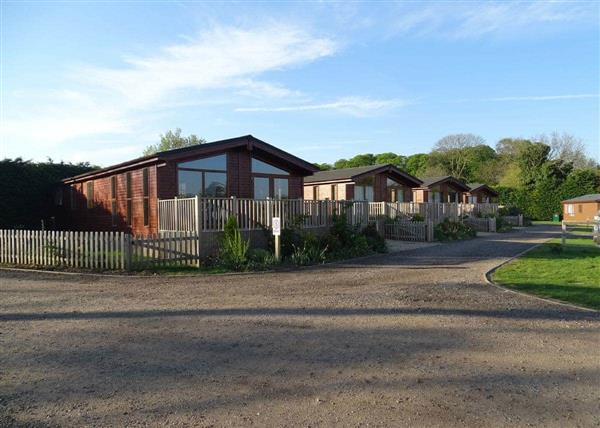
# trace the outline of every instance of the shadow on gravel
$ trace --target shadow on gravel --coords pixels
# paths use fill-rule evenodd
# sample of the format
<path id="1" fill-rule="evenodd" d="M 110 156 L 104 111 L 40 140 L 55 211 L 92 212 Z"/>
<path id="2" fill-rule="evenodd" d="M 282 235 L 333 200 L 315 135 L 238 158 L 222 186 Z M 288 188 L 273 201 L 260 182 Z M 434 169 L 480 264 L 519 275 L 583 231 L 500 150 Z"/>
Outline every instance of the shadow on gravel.
<path id="1" fill-rule="evenodd" d="M 585 320 L 600 320 L 600 313 L 580 311 L 563 307 L 532 309 L 534 308 L 514 309 L 486 310 L 459 308 L 409 307 L 399 308 L 275 308 L 240 308 L 163 310 L 68 312 L 38 313 L 10 313 L 0 314 L 0 322 L 15 321 L 62 320 L 117 319 L 185 317 L 224 317 L 285 316 L 323 316 L 327 317 L 348 316 L 401 316 L 406 315 L 413 316 L 428 315 L 451 316 L 483 317 L 513 319 Z"/>

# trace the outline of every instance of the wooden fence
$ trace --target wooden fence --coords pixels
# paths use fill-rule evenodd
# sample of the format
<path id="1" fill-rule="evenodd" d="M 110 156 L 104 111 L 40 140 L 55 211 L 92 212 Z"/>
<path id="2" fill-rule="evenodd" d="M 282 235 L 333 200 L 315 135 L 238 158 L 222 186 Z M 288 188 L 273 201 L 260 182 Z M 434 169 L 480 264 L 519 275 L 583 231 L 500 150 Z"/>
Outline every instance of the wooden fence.
<path id="1" fill-rule="evenodd" d="M 464 222 L 478 232 L 496 232 L 496 219 L 493 217 L 488 218 L 484 217 L 479 218 L 477 217 L 468 217 L 463 220 Z"/>
<path id="2" fill-rule="evenodd" d="M 458 220 L 467 215 L 486 214 L 493 214 L 497 212 L 497 204 L 428 203 L 402 203 L 325 200 L 321 201 L 303 200 L 259 200 L 240 198 L 203 198 L 196 197 L 159 200 L 158 207 L 159 231 L 218 231 L 223 230 L 228 217 L 235 217 L 241 230 L 254 230 L 267 229 L 271 227 L 273 217 L 280 217 L 284 228 L 288 225 L 297 222 L 305 228 L 331 226 L 333 216 L 343 214 L 351 225 L 364 225 L 378 218 L 384 217 L 392 219 L 409 219 L 418 213 L 425 221 L 432 221 L 435 225 L 447 218 Z"/>
<path id="3" fill-rule="evenodd" d="M 447 203 L 427 203 L 405 202 L 375 202 L 369 204 L 369 215 L 370 219 L 381 217 L 393 219 L 409 219 L 416 215 L 422 217 L 424 221 L 432 221 L 435 225 L 447 218 L 457 221 L 466 216 L 496 214 L 498 210 L 498 204 Z"/>
<path id="4" fill-rule="evenodd" d="M 186 265 L 197 266 L 200 262 L 200 240 L 196 232 L 185 231 L 183 232 L 163 232 L 158 234 L 143 236 L 134 236 L 131 241 L 131 268 L 136 269 L 151 268 L 159 266 L 181 266 Z"/>
<path id="5" fill-rule="evenodd" d="M 434 226 L 433 222 L 418 222 L 403 220 L 390 223 L 384 223 L 384 239 L 412 241 L 434 241 Z"/>
<path id="6" fill-rule="evenodd" d="M 299 199 L 295 200 L 260 200 L 240 198 L 203 198 L 195 197 L 158 200 L 159 232 L 174 231 L 222 231 L 229 217 L 235 217 L 241 230 L 258 230 L 271 228 L 273 217 L 280 217 L 283 228 L 298 221 L 305 228 L 328 226 L 332 224 L 333 216 L 343 214 L 350 224 L 366 225 L 369 220 L 369 203 L 365 201 L 312 201 Z"/>
<path id="7" fill-rule="evenodd" d="M 523 227 L 524 223 L 523 215 L 519 215 L 515 216 L 502 216 L 503 221 L 512 226 L 519 227 Z"/>
<path id="8" fill-rule="evenodd" d="M 57 266 L 96 269 L 126 269 L 129 262 L 127 249 L 130 242 L 130 236 L 122 232 L 100 232 L 17 230 L 0 230 L 0 263 L 9 265 L 32 266 Z"/>

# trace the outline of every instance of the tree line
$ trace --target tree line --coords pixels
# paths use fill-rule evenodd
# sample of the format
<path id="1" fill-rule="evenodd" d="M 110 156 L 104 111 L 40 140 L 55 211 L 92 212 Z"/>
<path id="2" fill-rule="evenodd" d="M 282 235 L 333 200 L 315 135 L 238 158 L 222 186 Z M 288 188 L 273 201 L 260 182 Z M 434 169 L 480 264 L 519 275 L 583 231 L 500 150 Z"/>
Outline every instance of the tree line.
<path id="1" fill-rule="evenodd" d="M 0 180 L 3 184 L 0 188 L 0 228 L 39 228 L 41 219 L 48 221 L 55 213 L 54 195 L 57 183 L 62 179 L 84 173 L 99 168 L 88 163 L 57 163 L 50 159 L 45 162 L 34 162 L 20 158 L 0 160 Z"/>
<path id="2" fill-rule="evenodd" d="M 488 145 L 482 137 L 471 134 L 453 134 L 440 139 L 429 153 L 422 153 L 405 156 L 391 152 L 376 154 L 360 154 L 348 159 L 339 159 L 332 164 L 322 163 L 314 164 L 322 170 L 337 169 L 390 163 L 419 178 L 447 175 L 451 175 L 466 183 L 485 183 L 496 189 L 500 195 L 500 203 L 519 211 L 533 219 L 549 219 L 553 213 L 561 213 L 560 201 L 585 194 L 600 192 L 600 167 L 596 161 L 586 155 L 583 142 L 570 134 L 553 133 L 529 139 L 513 138 L 505 138 L 498 141 L 494 148 Z"/>

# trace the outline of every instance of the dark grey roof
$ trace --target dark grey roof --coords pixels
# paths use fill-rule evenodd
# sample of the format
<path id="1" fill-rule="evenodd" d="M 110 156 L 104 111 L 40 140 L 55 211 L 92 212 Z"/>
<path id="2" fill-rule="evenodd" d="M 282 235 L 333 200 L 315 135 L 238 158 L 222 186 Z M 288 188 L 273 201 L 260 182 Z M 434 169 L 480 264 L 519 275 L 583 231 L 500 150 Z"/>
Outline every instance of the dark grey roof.
<path id="1" fill-rule="evenodd" d="M 570 199 L 562 201 L 563 203 L 574 202 L 600 202 L 600 193 L 595 193 L 597 194 L 589 194 Z"/>
<path id="2" fill-rule="evenodd" d="M 416 186 L 421 185 L 421 180 L 405 172 L 391 164 L 378 164 L 374 165 L 347 168 L 316 172 L 311 176 L 304 177 L 304 183 L 307 184 L 321 182 L 330 182 L 344 180 L 351 180 L 363 175 L 380 172 L 388 171 L 399 175 Z"/>
<path id="3" fill-rule="evenodd" d="M 482 183 L 467 183 L 467 186 L 472 190 L 474 190 L 484 186 L 486 186 L 486 184 Z"/>
<path id="4" fill-rule="evenodd" d="M 305 183 L 313 182 L 328 181 L 334 181 L 348 179 L 374 171 L 382 167 L 387 165 L 373 165 L 357 167 L 338 169 L 324 171 L 320 171 L 315 173 L 311 176 L 305 177 Z"/>
<path id="5" fill-rule="evenodd" d="M 424 188 L 425 187 L 427 187 L 436 183 L 450 179 L 455 179 L 451 176 L 440 176 L 436 177 L 428 177 L 422 178 Z"/>
<path id="6" fill-rule="evenodd" d="M 470 189 L 472 191 L 483 188 L 487 190 L 488 192 L 498 196 L 498 193 L 492 188 L 486 184 L 484 183 L 468 183 L 467 185 Z"/>
<path id="7" fill-rule="evenodd" d="M 441 182 L 445 182 L 446 181 L 450 182 L 464 191 L 469 191 L 470 189 L 466 184 L 452 176 L 446 175 L 447 176 L 430 177 L 422 178 L 423 183 L 422 187 L 429 187 Z"/>

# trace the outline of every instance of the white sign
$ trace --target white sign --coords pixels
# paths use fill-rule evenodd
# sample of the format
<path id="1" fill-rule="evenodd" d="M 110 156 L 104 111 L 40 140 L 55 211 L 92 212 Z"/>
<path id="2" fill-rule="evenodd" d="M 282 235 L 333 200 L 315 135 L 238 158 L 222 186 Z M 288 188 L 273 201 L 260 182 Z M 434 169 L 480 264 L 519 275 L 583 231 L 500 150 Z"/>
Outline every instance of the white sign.
<path id="1" fill-rule="evenodd" d="M 280 236 L 281 234 L 281 221 L 280 217 L 273 217 L 272 220 L 272 225 L 273 235 L 276 236 Z"/>

